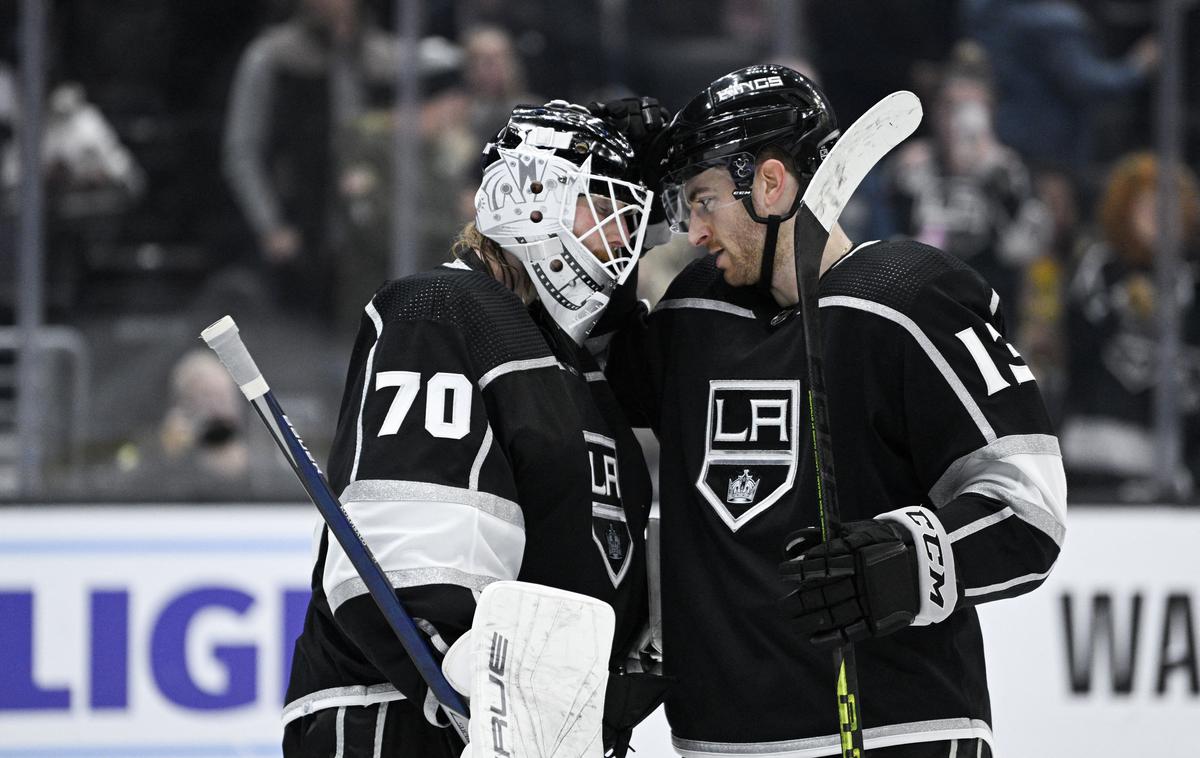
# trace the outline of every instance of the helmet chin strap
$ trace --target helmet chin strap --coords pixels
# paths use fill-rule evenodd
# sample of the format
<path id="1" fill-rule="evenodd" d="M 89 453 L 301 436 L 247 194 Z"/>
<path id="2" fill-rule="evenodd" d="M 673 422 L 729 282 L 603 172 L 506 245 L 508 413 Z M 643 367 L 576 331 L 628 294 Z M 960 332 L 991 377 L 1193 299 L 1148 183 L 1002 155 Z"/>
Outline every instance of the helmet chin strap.
<path id="1" fill-rule="evenodd" d="M 754 209 L 751 195 L 743 198 L 743 204 L 751 218 L 758 223 L 767 225 L 761 259 L 760 277 L 757 284 L 760 290 L 766 294 L 770 295 L 779 228 L 783 222 L 793 217 L 798 210 L 802 197 L 802 192 L 798 190 L 791 206 L 784 215 L 771 214 L 765 218 L 758 215 Z"/>

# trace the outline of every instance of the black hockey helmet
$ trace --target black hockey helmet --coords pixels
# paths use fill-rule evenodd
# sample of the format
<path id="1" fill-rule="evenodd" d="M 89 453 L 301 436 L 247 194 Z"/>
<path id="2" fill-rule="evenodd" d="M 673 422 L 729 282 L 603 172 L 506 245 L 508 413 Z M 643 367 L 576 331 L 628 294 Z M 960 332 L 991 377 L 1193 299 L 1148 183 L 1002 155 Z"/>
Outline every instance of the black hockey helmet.
<path id="1" fill-rule="evenodd" d="M 761 218 L 753 207 L 751 192 L 758 155 L 767 146 L 777 147 L 790 157 L 804 187 L 839 136 L 833 109 L 824 94 L 810 79 L 785 66 L 766 64 L 743 68 L 714 80 L 680 111 L 655 145 L 655 178 L 662 191 L 663 201 L 673 232 L 687 232 L 691 208 L 683 190 L 684 182 L 709 168 L 726 167 L 734 183 L 733 199 L 740 200 L 753 220 L 768 225 L 767 244 L 764 250 L 762 286 L 769 287 L 778 223 L 791 217 L 799 206 L 800 192 L 786 215 Z"/>
<path id="2" fill-rule="evenodd" d="M 722 160 L 730 161 L 741 153 L 754 157 L 768 144 L 780 148 L 792 158 L 801 177 L 811 177 L 838 136 L 836 120 L 832 107 L 825 96 L 810 79 L 787 67 L 767 64 L 747 67 L 721 77 L 710 84 L 680 111 L 669 126 L 659 151 L 659 177 L 663 179 L 694 168 L 702 170 Z M 747 177 L 734 173 L 735 184 L 748 186 Z"/>

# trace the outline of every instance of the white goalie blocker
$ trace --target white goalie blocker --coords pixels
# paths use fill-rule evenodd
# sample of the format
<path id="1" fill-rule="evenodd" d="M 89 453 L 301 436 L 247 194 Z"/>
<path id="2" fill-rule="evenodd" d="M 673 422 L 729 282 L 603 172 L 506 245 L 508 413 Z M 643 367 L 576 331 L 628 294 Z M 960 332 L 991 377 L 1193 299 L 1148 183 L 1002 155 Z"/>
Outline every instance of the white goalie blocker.
<path id="1" fill-rule="evenodd" d="M 607 603 L 587 596 L 526 582 L 500 581 L 488 585 L 481 594 L 471 629 L 450 648 L 442 665 L 447 679 L 454 688 L 470 698 L 469 743 L 462 758 L 598 758 L 603 755 L 602 722 L 610 652 L 615 624 L 614 612 Z"/>

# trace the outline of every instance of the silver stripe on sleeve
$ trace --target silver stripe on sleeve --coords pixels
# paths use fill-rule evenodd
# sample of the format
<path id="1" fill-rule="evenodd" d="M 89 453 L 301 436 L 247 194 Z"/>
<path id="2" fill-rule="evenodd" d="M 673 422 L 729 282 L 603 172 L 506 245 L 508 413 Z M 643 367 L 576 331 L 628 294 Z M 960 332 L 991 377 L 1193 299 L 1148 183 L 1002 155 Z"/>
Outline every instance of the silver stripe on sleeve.
<path id="1" fill-rule="evenodd" d="M 600 382 L 605 381 L 606 378 L 603 372 L 597 371 L 592 372 L 586 372 L 584 375 L 584 379 L 588 382 Z"/>
<path id="2" fill-rule="evenodd" d="M 478 486 L 479 476 L 484 462 L 490 450 L 493 440 L 493 432 L 489 423 L 485 428 L 485 434 L 476 457 L 473 463 L 469 476 L 468 485 L 468 489 L 474 491 L 478 491 Z"/>
<path id="3" fill-rule="evenodd" d="M 1004 582 L 977 588 L 967 588 L 963 590 L 964 596 L 973 597 L 989 594 L 1006 590 L 1019 585 L 1044 580 L 1051 573 L 1048 571 L 1043 573 L 1030 574 L 1019 577 Z"/>
<path id="4" fill-rule="evenodd" d="M 381 502 L 404 501 L 447 502 L 469 506 L 519 527 L 524 527 L 523 513 L 517 503 L 490 493 L 430 483 L 401 480 L 360 480 L 351 482 L 341 494 L 340 500 L 344 504 L 355 502 Z"/>
<path id="5" fill-rule="evenodd" d="M 472 574 L 456 569 L 443 567 L 394 570 L 384 572 L 392 587 L 398 589 L 435 584 L 449 584 L 480 592 L 499 578 Z M 367 594 L 369 590 L 361 578 L 355 577 L 339 584 L 326 594 L 332 612 L 336 612 L 344 602 L 359 596 Z"/>
<path id="6" fill-rule="evenodd" d="M 988 443 L 995 441 L 997 436 L 981 409 L 942 354 L 916 322 L 907 316 L 894 309 L 866 299 L 843 296 L 833 296 L 820 298 L 820 307 L 844 307 L 869 312 L 891 321 L 905 329 L 923 350 L 943 377 Z"/>
<path id="7" fill-rule="evenodd" d="M 996 314 L 1000 304 L 1000 298 L 997 292 L 993 289 L 991 293 L 991 297 L 989 305 L 989 310 L 992 315 Z"/>
<path id="8" fill-rule="evenodd" d="M 952 532 L 948 535 L 951 543 L 969 536 L 985 528 L 1015 515 L 1012 507 L 1006 507 L 994 513 L 967 524 Z"/>
<path id="9" fill-rule="evenodd" d="M 938 481 L 930 490 L 929 494 L 935 506 L 940 507 L 953 498 L 964 476 L 963 470 L 973 463 L 982 460 L 997 460 L 1019 454 L 1061 455 L 1058 440 L 1053 435 L 1039 434 L 1029 435 L 1008 435 L 962 456 L 949 465 Z"/>
<path id="10" fill-rule="evenodd" d="M 745 318 L 754 319 L 755 315 L 752 310 L 721 301 L 702 298 L 677 298 L 679 299 L 664 300 L 659 302 L 654 309 L 655 312 L 662 310 L 677 309 L 697 309 L 714 311 Z"/>
<path id="11" fill-rule="evenodd" d="M 1033 526 L 1053 539 L 1056 545 L 1061 547 L 1065 538 L 1065 526 L 1047 506 L 1015 496 L 1013 487 L 1006 484 L 992 484 L 973 484 L 963 492 L 978 494 L 1007 504 L 1021 520 Z"/>
<path id="12" fill-rule="evenodd" d="M 840 739 L 838 735 L 825 736 L 792 740 L 754 743 L 728 743 L 686 740 L 673 735 L 672 744 L 684 758 L 712 758 L 737 755 L 776 758 L 822 758 L 840 755 Z M 985 720 L 959 718 L 916 722 L 863 729 L 864 747 L 868 750 L 916 743 L 962 739 L 978 739 L 992 745 L 992 732 Z"/>
<path id="13" fill-rule="evenodd" d="M 376 339 L 368 354 L 365 370 L 363 389 L 356 429 L 356 442 L 355 453 L 350 478 L 351 482 L 357 477 L 363 442 L 363 417 L 366 399 L 370 389 L 370 383 L 374 356 L 382 330 L 382 323 L 381 318 L 372 300 L 366 305 L 365 310 L 376 330 Z"/>
<path id="14" fill-rule="evenodd" d="M 477 385 L 481 391 L 494 380 L 506 374 L 520 371 L 551 367 L 556 367 L 560 364 L 552 355 L 541 358 L 512 361 L 498 365 L 479 378 Z"/>
<path id="15" fill-rule="evenodd" d="M 1011 508 L 1017 517 L 1045 533 L 1061 547 L 1065 536 L 1066 508 L 1066 483 L 1057 439 L 1053 435 L 1032 434 L 1006 436 L 961 457 L 950 465 L 929 492 L 931 500 L 938 509 L 961 494 L 973 493 L 994 499 Z"/>
<path id="16" fill-rule="evenodd" d="M 366 686 L 358 685 L 325 689 L 308 694 L 285 705 L 281 719 L 284 725 L 297 718 L 326 708 L 347 705 L 363 706 L 383 702 L 407 699 L 391 683 Z"/>

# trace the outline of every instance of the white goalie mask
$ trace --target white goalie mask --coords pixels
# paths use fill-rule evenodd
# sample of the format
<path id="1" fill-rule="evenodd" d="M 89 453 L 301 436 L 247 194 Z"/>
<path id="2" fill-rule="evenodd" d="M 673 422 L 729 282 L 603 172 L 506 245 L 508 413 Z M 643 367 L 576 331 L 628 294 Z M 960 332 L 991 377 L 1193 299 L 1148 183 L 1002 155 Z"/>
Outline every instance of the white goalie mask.
<path id="1" fill-rule="evenodd" d="M 580 345 L 608 305 L 611 292 L 628 278 L 642 250 L 652 193 L 636 181 L 637 169 L 632 150 L 625 138 L 599 119 L 568 105 L 516 108 L 507 126 L 484 151 L 484 176 L 475 200 L 477 230 L 521 261 L 550 317 Z"/>

